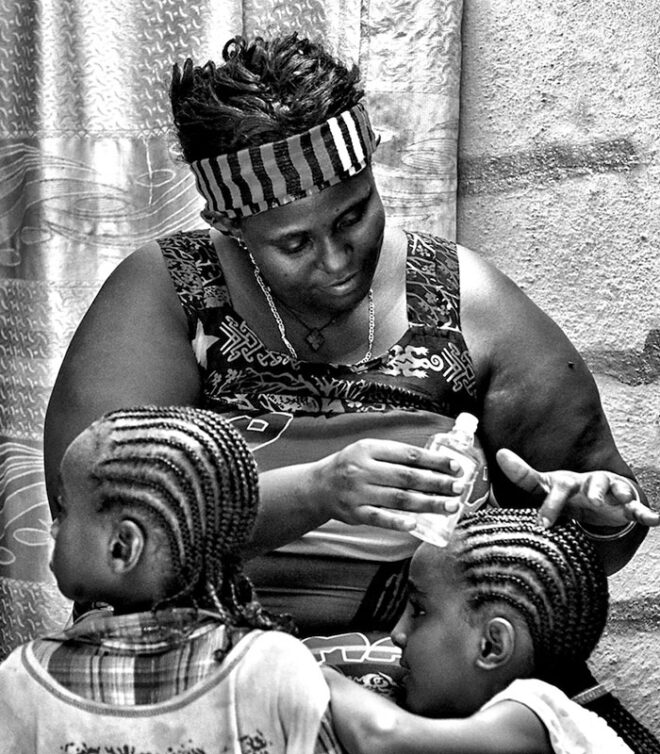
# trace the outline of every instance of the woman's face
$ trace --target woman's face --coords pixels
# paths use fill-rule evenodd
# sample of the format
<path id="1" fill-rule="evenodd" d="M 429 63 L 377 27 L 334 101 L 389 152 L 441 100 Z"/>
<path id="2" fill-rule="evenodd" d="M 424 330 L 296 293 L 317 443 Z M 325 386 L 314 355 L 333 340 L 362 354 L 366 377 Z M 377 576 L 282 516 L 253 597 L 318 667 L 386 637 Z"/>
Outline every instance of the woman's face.
<path id="1" fill-rule="evenodd" d="M 477 625 L 470 622 L 463 591 L 455 582 L 452 570 L 446 560 L 445 550 L 424 543 L 417 551 L 411 563 L 409 584 L 410 590 L 409 603 L 404 614 L 391 633 L 394 643 L 402 649 L 401 664 L 404 671 L 402 682 L 404 688 L 406 708 L 417 714 L 434 717 L 462 717 L 472 713 L 477 709 L 481 700 L 479 691 L 480 681 L 475 664 L 481 633 Z"/>
<path id="2" fill-rule="evenodd" d="M 252 253 L 263 276 L 277 298 L 303 315 L 307 313 L 312 320 L 351 310 L 366 296 L 371 286 L 382 245 L 385 221 L 384 210 L 371 170 L 367 168 L 355 176 L 318 193 L 245 219 L 241 228 L 245 242 Z"/>

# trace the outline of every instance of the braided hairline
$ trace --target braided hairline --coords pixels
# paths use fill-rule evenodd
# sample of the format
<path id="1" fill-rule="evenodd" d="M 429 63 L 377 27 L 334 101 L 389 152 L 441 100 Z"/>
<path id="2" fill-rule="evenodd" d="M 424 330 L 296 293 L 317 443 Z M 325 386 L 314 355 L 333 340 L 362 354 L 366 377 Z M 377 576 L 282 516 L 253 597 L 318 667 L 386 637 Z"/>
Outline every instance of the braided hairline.
<path id="1" fill-rule="evenodd" d="M 499 509 L 494 511 L 483 510 L 467 517 L 459 523 L 453 548 L 457 561 L 458 569 L 466 584 L 468 603 L 472 608 L 491 602 L 506 602 L 518 612 L 527 625 L 534 645 L 537 673 L 554 672 L 561 668 L 570 670 L 570 663 L 576 660 L 586 660 L 601 635 L 607 615 L 607 580 L 601 563 L 587 538 L 582 536 L 574 522 L 559 523 L 547 530 L 537 524 L 537 511 Z"/>
<path id="2" fill-rule="evenodd" d="M 110 442 L 94 470 L 105 503 L 139 507 L 158 520 L 170 544 L 172 554 L 182 553 L 173 559 L 178 585 L 176 593 L 168 596 L 164 603 L 173 603 L 188 595 L 196 605 L 217 610 L 230 622 L 266 627 L 278 627 L 277 622 L 268 618 L 253 602 L 252 586 L 244 574 L 238 553 L 249 537 L 256 515 L 258 499 L 258 478 L 254 459 L 241 435 L 225 420 L 213 412 L 187 407 L 146 407 L 110 412 L 97 423 L 107 429 Z"/>
<path id="3" fill-rule="evenodd" d="M 536 635 L 535 645 L 543 655 L 551 648 L 544 646 L 544 636 L 554 634 L 563 635 L 561 628 L 567 621 L 566 607 L 572 579 L 565 577 L 567 565 L 553 543 L 546 539 L 537 539 L 536 550 L 530 550 L 528 542 L 528 527 L 523 524 L 520 530 L 501 536 L 490 531 L 488 537 L 476 538 L 471 550 L 473 570 L 478 566 L 484 566 L 474 577 L 476 593 L 483 592 L 483 582 L 499 582 L 506 587 L 507 583 L 512 583 L 533 602 L 534 610 L 528 614 L 530 619 L 529 628 Z M 510 571 L 505 573 L 492 573 L 487 569 L 495 554 L 498 563 L 504 568 L 508 564 Z M 523 579 L 518 572 L 521 560 L 526 562 L 526 574 Z M 555 624 L 560 628 L 557 632 L 539 630 L 541 626 L 551 626 Z"/>
<path id="4" fill-rule="evenodd" d="M 144 455 L 134 454 L 116 458 L 107 458 L 97 465 L 96 477 L 102 480 L 99 495 L 102 510 L 114 506 L 137 506 L 150 518 L 156 515 L 160 522 L 160 528 L 167 536 L 173 574 L 177 582 L 187 580 L 182 571 L 185 563 L 189 573 L 195 570 L 193 563 L 197 560 L 201 569 L 201 558 L 191 559 L 189 553 L 195 553 L 186 519 L 192 512 L 183 507 L 179 501 L 192 499 L 193 490 L 180 467 L 169 458 L 155 454 L 154 441 L 151 441 L 151 450 L 147 463 Z M 174 479 L 181 484 L 177 487 L 173 484 Z"/>

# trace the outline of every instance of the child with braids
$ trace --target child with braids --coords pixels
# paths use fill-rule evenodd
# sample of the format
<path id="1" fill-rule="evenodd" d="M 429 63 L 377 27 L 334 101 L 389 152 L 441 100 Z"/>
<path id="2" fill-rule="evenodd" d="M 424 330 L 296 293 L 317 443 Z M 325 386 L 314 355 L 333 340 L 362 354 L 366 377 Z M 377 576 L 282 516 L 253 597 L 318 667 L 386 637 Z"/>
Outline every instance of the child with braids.
<path id="1" fill-rule="evenodd" d="M 444 754 L 623 754 L 660 752 L 658 742 L 609 694 L 594 684 L 585 664 L 605 625 L 608 605 L 607 579 L 589 540 L 574 522 L 560 522 L 548 530 L 539 525 L 537 511 L 490 509 L 468 516 L 458 525 L 454 539 L 446 549 L 423 543 L 412 558 L 407 610 L 392 632 L 392 639 L 401 649 L 403 708 L 329 669 L 324 671 L 331 688 L 333 719 L 338 736 L 349 753 Z"/>
<path id="2" fill-rule="evenodd" d="M 238 553 L 248 539 L 257 513 L 258 491 L 255 463 L 242 436 L 217 414 L 198 409 L 147 407 L 109 413 L 74 439 L 62 460 L 60 478 L 60 514 L 53 524 L 54 550 L 51 566 L 63 595 L 80 602 L 105 602 L 114 609 L 89 612 L 60 634 L 37 640 L 15 650 L 0 668 L 0 752 L 80 754 L 105 753 L 194 754 L 262 752 L 333 752 L 338 749 L 326 715 L 330 692 L 309 650 L 285 631 L 284 620 L 269 617 L 254 600 L 251 584 L 243 573 Z"/>

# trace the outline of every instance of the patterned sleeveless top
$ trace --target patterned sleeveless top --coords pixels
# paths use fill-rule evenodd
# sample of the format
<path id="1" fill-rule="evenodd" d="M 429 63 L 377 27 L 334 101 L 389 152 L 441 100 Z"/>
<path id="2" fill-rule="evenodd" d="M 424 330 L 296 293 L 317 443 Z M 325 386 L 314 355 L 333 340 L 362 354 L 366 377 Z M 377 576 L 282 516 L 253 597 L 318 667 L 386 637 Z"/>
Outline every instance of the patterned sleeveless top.
<path id="1" fill-rule="evenodd" d="M 474 370 L 460 327 L 459 271 L 455 245 L 427 234 L 408 233 L 407 278 L 407 302 L 409 329 L 386 353 L 362 365 L 324 364 L 293 360 L 289 355 L 269 350 L 233 308 L 216 253 L 207 231 L 180 232 L 158 241 L 188 321 L 190 337 L 203 378 L 204 402 L 207 408 L 232 412 L 286 411 L 297 415 L 346 413 L 400 409 L 419 409 L 454 417 L 461 411 L 474 409 L 476 395 Z"/>

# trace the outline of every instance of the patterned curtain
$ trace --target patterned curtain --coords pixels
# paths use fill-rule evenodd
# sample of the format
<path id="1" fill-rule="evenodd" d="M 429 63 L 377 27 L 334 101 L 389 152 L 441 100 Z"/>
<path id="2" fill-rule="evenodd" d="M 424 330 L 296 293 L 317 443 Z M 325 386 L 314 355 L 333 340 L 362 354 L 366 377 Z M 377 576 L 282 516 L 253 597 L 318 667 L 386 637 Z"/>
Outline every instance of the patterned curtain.
<path id="1" fill-rule="evenodd" d="M 296 29 L 304 35 L 323 39 L 337 55 L 360 63 L 374 126 L 382 135 L 375 171 L 393 223 L 454 237 L 460 48 L 461 0 L 199 0 L 193 3 L 180 0 L 0 0 L 0 660 L 17 644 L 66 622 L 71 606 L 59 595 L 49 570 L 50 522 L 42 471 L 42 423 L 50 390 L 72 333 L 102 281 L 123 257 L 146 241 L 178 229 L 201 227 L 199 201 L 187 170 L 178 159 L 169 128 L 167 89 L 171 64 L 190 55 L 198 62 L 219 58 L 223 42 L 236 33 L 271 35 Z"/>

